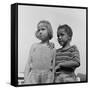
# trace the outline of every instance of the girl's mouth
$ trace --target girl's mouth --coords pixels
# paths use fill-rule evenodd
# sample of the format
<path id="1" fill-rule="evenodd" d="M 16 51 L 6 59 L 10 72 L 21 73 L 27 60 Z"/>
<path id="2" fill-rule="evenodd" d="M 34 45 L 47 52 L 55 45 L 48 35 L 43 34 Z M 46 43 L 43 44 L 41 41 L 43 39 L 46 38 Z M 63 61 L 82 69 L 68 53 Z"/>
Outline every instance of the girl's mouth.
<path id="1" fill-rule="evenodd" d="M 61 44 L 65 43 L 61 40 L 58 40 L 59 44 L 63 45 Z"/>
<path id="2" fill-rule="evenodd" d="M 59 43 L 63 43 L 63 41 L 59 41 Z"/>
<path id="3" fill-rule="evenodd" d="M 58 39 L 59 42 L 64 42 L 62 40 Z"/>

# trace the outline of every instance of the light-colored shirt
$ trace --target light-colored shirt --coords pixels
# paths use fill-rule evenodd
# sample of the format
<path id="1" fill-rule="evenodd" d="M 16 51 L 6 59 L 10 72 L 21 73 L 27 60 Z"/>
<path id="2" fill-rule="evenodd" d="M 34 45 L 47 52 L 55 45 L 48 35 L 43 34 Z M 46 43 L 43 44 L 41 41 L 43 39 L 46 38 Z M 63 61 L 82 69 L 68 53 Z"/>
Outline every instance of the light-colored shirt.
<path id="1" fill-rule="evenodd" d="M 51 68 L 53 65 L 54 60 L 55 56 L 55 49 L 50 47 L 51 46 L 47 45 L 38 43 L 33 45 L 32 45 L 29 56 L 30 63 L 32 70 L 47 70 L 51 69 Z"/>

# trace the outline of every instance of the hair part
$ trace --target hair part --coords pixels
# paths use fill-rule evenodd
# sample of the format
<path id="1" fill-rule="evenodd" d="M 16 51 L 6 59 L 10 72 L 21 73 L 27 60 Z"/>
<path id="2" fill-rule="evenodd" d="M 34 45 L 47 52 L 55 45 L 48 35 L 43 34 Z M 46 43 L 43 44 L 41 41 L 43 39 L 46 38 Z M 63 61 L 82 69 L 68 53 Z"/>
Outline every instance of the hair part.
<path id="1" fill-rule="evenodd" d="M 60 29 L 65 29 L 65 31 L 70 38 L 71 41 L 73 34 L 72 30 L 70 26 L 66 24 L 62 25 L 59 25 L 58 29 L 57 30 L 57 34 Z"/>
<path id="2" fill-rule="evenodd" d="M 37 29 L 40 23 L 44 23 L 45 27 L 46 27 L 48 32 L 48 36 L 49 40 L 51 40 L 53 36 L 53 32 L 52 27 L 49 21 L 45 20 L 40 21 L 37 25 Z M 38 39 L 38 29 L 35 34 Z"/>

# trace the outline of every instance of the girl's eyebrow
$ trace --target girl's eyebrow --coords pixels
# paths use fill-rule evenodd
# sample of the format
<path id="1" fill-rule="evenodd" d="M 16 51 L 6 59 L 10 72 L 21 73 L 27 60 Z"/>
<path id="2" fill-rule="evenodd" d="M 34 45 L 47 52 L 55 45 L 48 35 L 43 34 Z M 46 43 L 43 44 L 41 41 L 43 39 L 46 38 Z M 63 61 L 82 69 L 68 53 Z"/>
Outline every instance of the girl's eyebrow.
<path id="1" fill-rule="evenodd" d="M 61 35 L 57 34 L 57 38 L 58 37 Z"/>
<path id="2" fill-rule="evenodd" d="M 39 29 L 46 29 L 43 27 L 37 29 L 41 30 Z"/>

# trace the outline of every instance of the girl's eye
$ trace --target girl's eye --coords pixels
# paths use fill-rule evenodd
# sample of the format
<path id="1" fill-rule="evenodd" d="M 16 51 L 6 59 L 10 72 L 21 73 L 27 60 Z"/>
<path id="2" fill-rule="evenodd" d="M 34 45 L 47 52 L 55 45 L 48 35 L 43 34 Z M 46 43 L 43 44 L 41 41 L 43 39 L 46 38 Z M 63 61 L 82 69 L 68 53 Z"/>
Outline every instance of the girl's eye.
<path id="1" fill-rule="evenodd" d="M 62 36 L 64 36 L 64 34 L 59 34 Z"/>
<path id="2" fill-rule="evenodd" d="M 43 28 L 40 30 L 44 31 L 46 29 Z"/>
<path id="3" fill-rule="evenodd" d="M 57 35 L 58 38 L 64 36 L 64 34 L 60 33 L 62 34 Z"/>
<path id="4" fill-rule="evenodd" d="M 58 39 L 60 36 L 61 35 L 57 35 Z"/>
<path id="5" fill-rule="evenodd" d="M 37 30 L 39 31 L 37 32 L 41 31 L 44 31 L 46 29 L 42 28 Z"/>
<path id="6" fill-rule="evenodd" d="M 38 29 L 38 33 L 40 30 L 41 29 Z"/>

